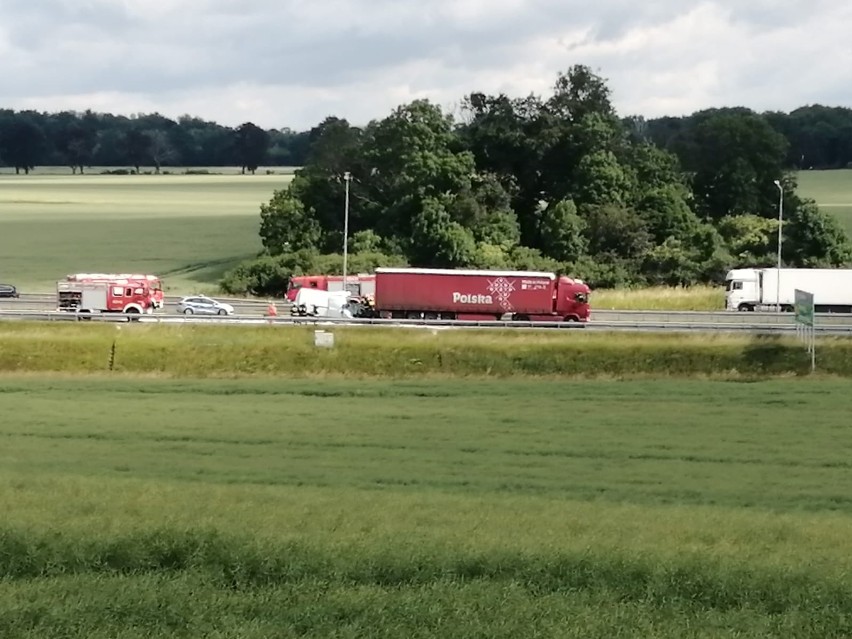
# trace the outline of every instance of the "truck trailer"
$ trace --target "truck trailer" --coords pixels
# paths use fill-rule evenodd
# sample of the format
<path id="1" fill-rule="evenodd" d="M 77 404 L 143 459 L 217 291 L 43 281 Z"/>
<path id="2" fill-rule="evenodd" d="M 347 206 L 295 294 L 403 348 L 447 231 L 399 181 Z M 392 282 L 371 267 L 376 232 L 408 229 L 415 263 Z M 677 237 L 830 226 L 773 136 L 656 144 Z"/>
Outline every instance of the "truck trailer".
<path id="1" fill-rule="evenodd" d="M 726 276 L 726 310 L 734 311 L 779 310 L 790 312 L 794 309 L 796 289 L 812 293 L 814 297 L 814 311 L 819 312 L 852 313 L 852 269 L 822 269 L 790 268 L 746 268 L 730 270 Z"/>
<path id="2" fill-rule="evenodd" d="M 590 288 L 581 280 L 546 272 L 409 268 L 377 268 L 375 274 L 375 297 L 372 301 L 371 314 L 385 318 L 474 320 L 481 321 L 509 319 L 519 321 L 587 322 L 590 316 L 589 303 Z"/>

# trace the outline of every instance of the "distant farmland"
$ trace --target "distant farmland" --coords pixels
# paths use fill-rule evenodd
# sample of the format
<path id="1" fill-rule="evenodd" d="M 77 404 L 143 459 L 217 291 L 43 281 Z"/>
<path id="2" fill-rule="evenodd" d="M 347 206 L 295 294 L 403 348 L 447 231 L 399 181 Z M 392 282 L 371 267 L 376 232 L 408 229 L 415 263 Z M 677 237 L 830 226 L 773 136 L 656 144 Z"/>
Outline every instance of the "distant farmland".
<path id="1" fill-rule="evenodd" d="M 803 171 L 798 174 L 799 192 L 801 196 L 813 199 L 827 212 L 837 215 L 850 235 L 852 235 L 852 170 L 831 170 L 829 171 Z"/>
<path id="2" fill-rule="evenodd" d="M 49 291 L 58 276 L 77 271 L 142 271 L 159 273 L 171 291 L 191 292 L 200 287 L 210 287 L 233 265 L 256 254 L 261 248 L 258 232 L 260 204 L 269 200 L 274 190 L 287 186 L 291 175 L 95 175 L 44 174 L 26 176 L 0 175 L 0 281 L 12 282 L 24 291 Z"/>

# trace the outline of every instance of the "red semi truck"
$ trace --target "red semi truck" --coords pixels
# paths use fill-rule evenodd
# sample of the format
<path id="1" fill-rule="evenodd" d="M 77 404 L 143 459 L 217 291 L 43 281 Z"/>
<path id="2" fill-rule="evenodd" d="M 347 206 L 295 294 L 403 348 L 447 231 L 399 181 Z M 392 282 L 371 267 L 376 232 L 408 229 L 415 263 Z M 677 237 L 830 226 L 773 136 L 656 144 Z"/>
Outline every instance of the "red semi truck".
<path id="1" fill-rule="evenodd" d="M 590 288 L 580 280 L 545 272 L 408 268 L 377 268 L 375 283 L 375 297 L 372 314 L 386 318 L 479 320 L 483 321 L 504 319 L 506 315 L 517 321 L 562 321 L 587 322 L 590 315 L 589 298 Z"/>

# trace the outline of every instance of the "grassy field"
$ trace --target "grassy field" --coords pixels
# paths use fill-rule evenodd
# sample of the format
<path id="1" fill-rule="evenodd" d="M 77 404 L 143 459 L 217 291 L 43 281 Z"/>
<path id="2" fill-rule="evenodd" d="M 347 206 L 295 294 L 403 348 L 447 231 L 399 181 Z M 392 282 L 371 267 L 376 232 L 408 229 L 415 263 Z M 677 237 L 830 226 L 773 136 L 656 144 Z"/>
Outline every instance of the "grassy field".
<path id="1" fill-rule="evenodd" d="M 571 382 L 521 381 L 382 381 L 186 380 L 33 377 L 0 379 L 0 414 L 15 416 L 1 423 L 0 510 L 0 637 L 130 637 L 842 637 L 852 632 L 852 476 L 849 472 L 852 432 L 846 426 L 852 402 L 848 381 L 778 381 L 751 384 L 699 381 Z"/>
<path id="2" fill-rule="evenodd" d="M 26 176 L 0 175 L 0 281 L 14 283 L 23 291 L 50 291 L 61 275 L 81 271 L 151 271 L 162 276 L 168 289 L 184 294 L 202 287 L 210 289 L 228 268 L 256 254 L 261 247 L 258 235 L 260 204 L 269 200 L 274 190 L 286 186 L 289 175 L 162 175 L 158 176 L 62 175 L 35 175 Z"/>
<path id="3" fill-rule="evenodd" d="M 852 235 L 852 168 L 843 170 L 819 171 L 802 171 L 797 174 L 798 186 L 798 192 L 801 196 L 815 200 L 820 207 L 837 216 L 843 224 L 849 234 Z"/>

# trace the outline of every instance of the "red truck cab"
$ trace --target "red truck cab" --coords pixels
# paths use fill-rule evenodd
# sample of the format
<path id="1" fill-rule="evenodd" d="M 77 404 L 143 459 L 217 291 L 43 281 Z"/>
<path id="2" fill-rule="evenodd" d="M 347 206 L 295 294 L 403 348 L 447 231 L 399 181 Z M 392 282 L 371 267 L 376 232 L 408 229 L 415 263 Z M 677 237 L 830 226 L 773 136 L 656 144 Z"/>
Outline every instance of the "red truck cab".
<path id="1" fill-rule="evenodd" d="M 554 309 L 556 316 L 563 318 L 567 321 L 588 321 L 590 314 L 590 307 L 589 303 L 590 289 L 582 280 L 578 280 L 565 276 L 560 276 L 555 289 Z"/>

